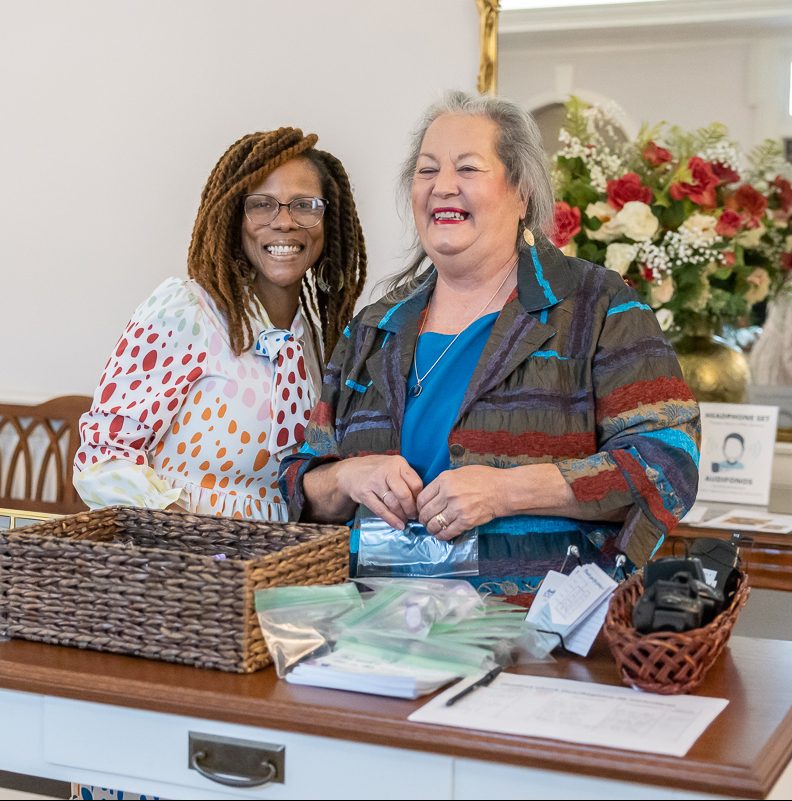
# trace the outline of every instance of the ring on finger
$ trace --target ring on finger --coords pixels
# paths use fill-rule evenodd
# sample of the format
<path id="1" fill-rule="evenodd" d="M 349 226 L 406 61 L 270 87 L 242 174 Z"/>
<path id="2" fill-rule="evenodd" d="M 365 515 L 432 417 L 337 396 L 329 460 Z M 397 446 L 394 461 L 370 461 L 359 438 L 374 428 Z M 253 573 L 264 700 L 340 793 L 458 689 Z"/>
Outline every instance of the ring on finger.
<path id="1" fill-rule="evenodd" d="M 448 529 L 449 524 L 442 512 L 435 515 L 434 518 L 442 530 Z"/>
<path id="2" fill-rule="evenodd" d="M 387 505 L 386 499 L 388 495 L 394 495 L 393 491 L 387 490 L 381 497 L 381 501 Z"/>

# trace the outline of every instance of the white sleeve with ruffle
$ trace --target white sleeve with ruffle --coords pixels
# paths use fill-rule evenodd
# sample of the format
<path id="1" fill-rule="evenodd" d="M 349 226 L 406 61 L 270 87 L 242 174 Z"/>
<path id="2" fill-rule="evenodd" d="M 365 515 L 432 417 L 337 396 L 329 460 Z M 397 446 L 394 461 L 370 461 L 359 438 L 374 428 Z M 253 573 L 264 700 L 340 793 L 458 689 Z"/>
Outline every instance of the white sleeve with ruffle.
<path id="1" fill-rule="evenodd" d="M 211 322 L 185 280 L 170 278 L 165 281 L 138 308 L 121 336 L 106 365 L 89 412 L 83 415 L 80 422 L 81 445 L 76 454 L 74 484 L 81 497 L 91 509 L 117 504 L 160 509 L 180 500 L 181 489 L 171 487 L 150 467 L 149 454 L 169 428 L 194 383 L 205 374 Z"/>

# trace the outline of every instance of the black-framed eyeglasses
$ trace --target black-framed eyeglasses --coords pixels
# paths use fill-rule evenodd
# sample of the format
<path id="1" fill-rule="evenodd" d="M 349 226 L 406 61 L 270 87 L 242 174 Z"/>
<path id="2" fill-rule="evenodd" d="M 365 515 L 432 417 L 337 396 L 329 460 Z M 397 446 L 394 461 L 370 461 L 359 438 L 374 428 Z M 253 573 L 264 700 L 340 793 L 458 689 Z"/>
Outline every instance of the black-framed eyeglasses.
<path id="1" fill-rule="evenodd" d="M 302 197 L 296 198 L 288 203 L 281 203 L 274 197 L 264 194 L 247 194 L 244 199 L 244 211 L 247 218 L 255 225 L 269 225 L 276 219 L 282 207 L 286 207 L 293 222 L 298 226 L 304 228 L 311 228 L 319 224 L 323 217 L 328 203 L 326 199 L 318 197 Z"/>

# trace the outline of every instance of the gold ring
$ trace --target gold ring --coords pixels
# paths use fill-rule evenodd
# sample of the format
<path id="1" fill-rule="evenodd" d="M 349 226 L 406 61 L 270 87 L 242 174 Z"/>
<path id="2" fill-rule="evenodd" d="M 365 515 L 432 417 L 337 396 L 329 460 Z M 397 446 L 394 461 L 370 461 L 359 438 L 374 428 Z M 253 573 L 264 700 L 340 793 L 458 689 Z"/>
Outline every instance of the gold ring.
<path id="1" fill-rule="evenodd" d="M 446 519 L 442 513 L 437 513 L 434 518 L 442 530 L 448 529 L 449 524 Z"/>

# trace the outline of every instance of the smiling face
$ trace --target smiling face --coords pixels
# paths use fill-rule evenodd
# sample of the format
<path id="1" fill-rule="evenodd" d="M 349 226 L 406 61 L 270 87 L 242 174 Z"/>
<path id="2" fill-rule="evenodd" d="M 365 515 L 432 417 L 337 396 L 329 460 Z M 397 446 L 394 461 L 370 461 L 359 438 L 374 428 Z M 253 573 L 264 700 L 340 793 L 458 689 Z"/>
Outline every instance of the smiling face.
<path id="1" fill-rule="evenodd" d="M 419 237 L 424 249 L 438 268 L 455 263 L 462 267 L 481 265 L 487 260 L 503 263 L 514 254 L 519 220 L 525 215 L 527 203 L 508 182 L 505 168 L 496 151 L 499 127 L 487 117 L 444 113 L 431 124 L 424 135 L 412 183 L 412 208 Z"/>
<path id="2" fill-rule="evenodd" d="M 318 261 L 324 246 L 324 220 L 310 228 L 301 228 L 292 220 L 286 207 L 282 205 L 277 215 L 268 225 L 255 224 L 243 215 L 242 228 L 242 248 L 250 263 L 258 272 L 255 283 L 260 295 L 266 296 L 268 289 L 292 290 L 298 293 L 304 274 Z M 277 168 L 262 182 L 249 193 L 268 195 L 286 204 L 297 198 L 323 196 L 320 177 L 315 167 L 307 159 L 298 157 L 289 161 Z"/>

